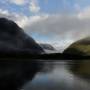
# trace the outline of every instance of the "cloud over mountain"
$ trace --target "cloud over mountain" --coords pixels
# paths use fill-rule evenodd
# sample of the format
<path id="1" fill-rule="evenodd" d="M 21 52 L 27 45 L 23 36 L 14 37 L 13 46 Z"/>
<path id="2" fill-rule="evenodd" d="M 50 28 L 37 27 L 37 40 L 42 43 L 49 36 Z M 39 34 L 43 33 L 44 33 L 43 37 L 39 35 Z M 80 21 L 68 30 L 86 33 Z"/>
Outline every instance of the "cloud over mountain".
<path id="1" fill-rule="evenodd" d="M 60 48 L 65 48 L 73 42 L 81 38 L 88 36 L 90 33 L 90 7 L 86 7 L 88 8 L 85 8 L 79 12 L 75 14 L 58 14 L 60 13 L 51 15 L 49 14 L 45 14 L 29 16 L 23 15 L 24 14 L 11 13 L 7 10 L 4 10 L 0 9 L 0 17 L 6 17 L 12 20 L 13 20 L 21 27 L 30 35 L 37 34 L 37 37 L 46 38 L 48 38 L 47 42 L 51 43 L 57 47 L 60 46 Z M 44 40 L 38 40 L 38 38 L 34 38 L 39 42 L 44 42 Z"/>

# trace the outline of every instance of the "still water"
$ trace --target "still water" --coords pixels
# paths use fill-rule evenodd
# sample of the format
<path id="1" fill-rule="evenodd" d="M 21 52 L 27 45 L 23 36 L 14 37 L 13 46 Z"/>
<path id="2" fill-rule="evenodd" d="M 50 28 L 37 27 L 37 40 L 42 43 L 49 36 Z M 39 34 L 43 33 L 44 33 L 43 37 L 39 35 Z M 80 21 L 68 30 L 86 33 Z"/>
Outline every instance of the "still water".
<path id="1" fill-rule="evenodd" d="M 69 67 L 67 63 L 68 62 L 60 61 L 55 61 L 53 62 L 44 62 L 44 65 L 42 70 L 38 72 L 37 73 L 33 79 L 33 80 L 24 85 L 23 89 L 26 90 L 90 90 L 90 83 L 88 82 L 87 81 L 87 80 L 82 79 L 79 77 L 75 75 L 71 72 L 70 73 Z"/>

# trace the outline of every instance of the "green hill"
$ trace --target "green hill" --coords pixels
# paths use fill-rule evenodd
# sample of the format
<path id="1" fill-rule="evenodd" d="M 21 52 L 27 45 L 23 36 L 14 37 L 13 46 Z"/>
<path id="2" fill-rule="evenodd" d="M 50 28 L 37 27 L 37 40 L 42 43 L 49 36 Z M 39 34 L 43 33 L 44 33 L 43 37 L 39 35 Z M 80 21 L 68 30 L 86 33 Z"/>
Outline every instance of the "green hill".
<path id="1" fill-rule="evenodd" d="M 72 54 L 77 55 L 81 55 L 85 56 L 90 55 L 90 37 L 88 37 L 77 41 L 73 43 L 65 50 L 64 51 L 63 53 L 65 54 L 69 54 L 74 55 Z M 71 65 L 69 61 L 70 71 L 72 72 L 78 76 L 82 77 L 86 79 L 87 77 L 87 79 L 90 78 L 90 60 L 72 60 Z"/>
<path id="2" fill-rule="evenodd" d="M 65 49 L 63 53 L 70 54 L 82 55 L 86 56 L 84 55 L 90 55 L 90 37 L 88 37 L 77 41 L 73 43 L 66 49 Z"/>

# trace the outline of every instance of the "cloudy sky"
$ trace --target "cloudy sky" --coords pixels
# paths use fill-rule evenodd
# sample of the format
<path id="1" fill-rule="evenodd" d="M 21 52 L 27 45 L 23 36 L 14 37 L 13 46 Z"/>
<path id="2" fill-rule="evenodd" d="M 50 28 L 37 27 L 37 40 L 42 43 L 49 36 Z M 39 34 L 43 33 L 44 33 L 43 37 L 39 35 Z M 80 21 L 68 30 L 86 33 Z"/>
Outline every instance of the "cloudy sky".
<path id="1" fill-rule="evenodd" d="M 83 38 L 87 36 L 89 36 L 90 32 L 90 0 L 0 0 L 0 17 L 6 17 L 14 21 L 21 27 L 25 30 L 25 32 L 34 38 L 37 42 L 42 43 L 49 43 L 53 45 L 57 48 L 63 49 L 65 48 L 73 42 L 79 39 Z"/>

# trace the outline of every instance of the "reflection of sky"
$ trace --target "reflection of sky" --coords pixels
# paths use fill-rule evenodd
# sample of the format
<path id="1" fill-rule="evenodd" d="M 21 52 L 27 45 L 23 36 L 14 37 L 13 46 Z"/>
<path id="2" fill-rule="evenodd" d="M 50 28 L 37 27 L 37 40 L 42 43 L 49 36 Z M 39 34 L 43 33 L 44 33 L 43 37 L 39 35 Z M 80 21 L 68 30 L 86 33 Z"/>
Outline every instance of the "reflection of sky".
<path id="1" fill-rule="evenodd" d="M 33 81 L 29 83 L 25 86 L 25 90 L 90 90 L 89 86 L 87 86 L 87 83 L 82 80 L 81 80 L 77 78 L 73 75 L 66 69 L 68 67 L 66 65 L 56 64 L 58 65 L 55 64 L 53 71 L 52 71 L 48 73 L 44 73 L 42 72 L 37 74 L 33 80 L 31 80 Z"/>
<path id="2" fill-rule="evenodd" d="M 46 83 L 47 83 L 48 79 L 49 81 L 48 74 L 44 74 L 46 75 L 43 74 L 39 76 L 34 77 L 36 78 L 32 81 L 32 84 L 37 84 L 42 82 L 43 84 L 43 82 Z"/>

